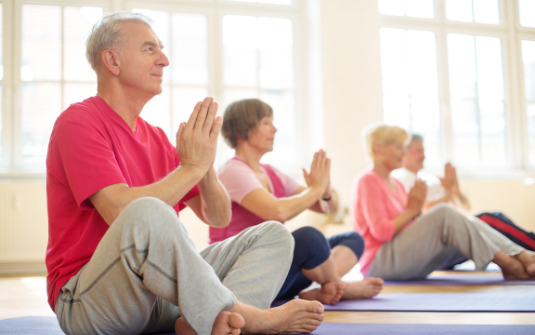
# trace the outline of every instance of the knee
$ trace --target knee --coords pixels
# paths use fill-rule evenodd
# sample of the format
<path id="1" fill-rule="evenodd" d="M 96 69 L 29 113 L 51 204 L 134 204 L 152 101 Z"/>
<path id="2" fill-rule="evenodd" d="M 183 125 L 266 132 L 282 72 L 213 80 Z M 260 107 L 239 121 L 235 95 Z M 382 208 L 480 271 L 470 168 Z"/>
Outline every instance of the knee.
<path id="1" fill-rule="evenodd" d="M 356 232 L 352 232 L 347 235 L 347 237 L 338 245 L 343 245 L 349 248 L 354 252 L 357 257 L 357 260 L 361 258 L 364 252 L 365 246 L 365 242 L 362 236 Z"/>
<path id="2" fill-rule="evenodd" d="M 448 204 L 444 203 L 440 203 L 432 208 L 427 214 L 427 215 L 434 216 L 438 218 L 445 218 L 445 217 L 458 214 L 458 213 L 453 207 Z"/>
<path id="3" fill-rule="evenodd" d="M 308 227 L 303 227 L 296 230 L 292 233 L 296 246 L 304 244 L 316 245 L 318 246 L 326 244 L 326 239 L 324 235 L 320 231 L 315 228 L 306 226 Z"/>
<path id="4" fill-rule="evenodd" d="M 131 229 L 154 229 L 163 231 L 171 224 L 177 224 L 178 218 L 176 211 L 173 208 L 157 198 L 151 197 L 144 197 L 135 200 L 125 207 L 125 208 L 116 221 L 120 221 Z"/>
<path id="5" fill-rule="evenodd" d="M 291 252 L 293 252 L 295 243 L 291 233 L 288 230 L 283 224 L 277 221 L 268 221 L 263 223 L 258 226 L 262 236 L 271 239 L 273 243 L 275 243 L 281 248 L 289 250 Z"/>
<path id="6" fill-rule="evenodd" d="M 315 228 L 311 227 L 304 227 L 299 229 L 298 229 L 292 233 L 293 237 L 295 241 L 295 246 L 294 257 L 299 258 L 304 260 L 307 259 L 320 257 L 321 258 L 328 258 L 330 254 L 330 247 L 324 235 L 320 231 Z"/>

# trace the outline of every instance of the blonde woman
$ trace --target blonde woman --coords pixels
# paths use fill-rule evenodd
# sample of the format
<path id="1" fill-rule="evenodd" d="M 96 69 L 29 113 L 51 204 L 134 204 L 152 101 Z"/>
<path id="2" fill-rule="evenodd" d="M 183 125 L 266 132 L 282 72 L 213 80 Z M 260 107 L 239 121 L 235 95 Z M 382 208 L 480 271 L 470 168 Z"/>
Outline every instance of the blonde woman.
<path id="1" fill-rule="evenodd" d="M 356 177 L 353 187 L 351 205 L 351 213 L 354 229 L 364 237 L 366 248 L 360 262 L 363 273 L 367 276 L 381 277 L 386 280 L 410 280 L 423 278 L 433 271 L 464 255 L 474 261 L 477 269 L 484 269 L 489 262 L 493 261 L 501 268 L 505 279 L 535 279 L 535 253 L 528 251 L 514 243 L 476 218 L 467 218 L 446 204 L 438 205 L 422 216 L 421 212 L 426 196 L 426 184 L 419 179 L 407 194 L 401 182 L 391 177 L 390 172 L 402 166 L 406 142 L 410 135 L 400 127 L 379 124 L 368 126 L 363 133 L 365 145 L 369 156 L 373 162 L 373 167 Z"/>

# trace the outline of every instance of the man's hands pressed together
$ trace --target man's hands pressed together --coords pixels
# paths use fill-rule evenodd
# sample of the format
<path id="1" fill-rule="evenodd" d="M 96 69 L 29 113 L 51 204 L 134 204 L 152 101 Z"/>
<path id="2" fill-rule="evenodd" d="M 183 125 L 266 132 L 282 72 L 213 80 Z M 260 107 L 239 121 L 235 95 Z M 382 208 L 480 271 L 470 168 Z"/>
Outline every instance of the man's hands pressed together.
<path id="1" fill-rule="evenodd" d="M 181 161 L 181 165 L 186 168 L 197 169 L 202 179 L 206 175 L 207 171 L 213 166 L 217 147 L 217 141 L 222 125 L 222 117 L 216 117 L 218 106 L 213 100 L 213 98 L 205 98 L 204 101 L 197 103 L 187 123 L 185 122 L 181 123 L 176 134 L 176 149 Z"/>

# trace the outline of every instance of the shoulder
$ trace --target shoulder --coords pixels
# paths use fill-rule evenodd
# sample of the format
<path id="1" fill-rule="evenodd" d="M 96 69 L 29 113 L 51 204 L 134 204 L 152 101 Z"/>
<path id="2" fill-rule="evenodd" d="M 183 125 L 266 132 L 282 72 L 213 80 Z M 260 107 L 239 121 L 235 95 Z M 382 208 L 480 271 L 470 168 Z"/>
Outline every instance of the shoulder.
<path id="1" fill-rule="evenodd" d="M 252 175 L 254 178 L 254 173 L 250 167 L 242 161 L 235 159 L 229 159 L 226 163 L 222 165 L 218 171 L 218 176 L 223 183 L 232 179 L 234 181 L 246 179 Z"/>
<path id="2" fill-rule="evenodd" d="M 355 179 L 355 183 L 358 185 L 364 185 L 377 184 L 378 180 L 377 175 L 373 170 L 367 170 L 358 175 Z"/>
<path id="3" fill-rule="evenodd" d="M 68 108 L 59 115 L 56 122 L 57 125 L 62 125 L 66 123 L 75 122 L 82 122 L 90 125 L 95 123 L 98 119 L 98 108 L 95 101 L 94 97 L 85 100 L 81 102 L 71 104 Z"/>

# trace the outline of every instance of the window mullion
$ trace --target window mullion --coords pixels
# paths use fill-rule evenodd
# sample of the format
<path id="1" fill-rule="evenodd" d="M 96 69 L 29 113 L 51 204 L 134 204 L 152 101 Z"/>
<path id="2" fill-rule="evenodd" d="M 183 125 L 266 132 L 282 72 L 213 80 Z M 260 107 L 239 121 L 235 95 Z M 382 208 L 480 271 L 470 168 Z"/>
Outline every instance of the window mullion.
<path id="1" fill-rule="evenodd" d="M 439 82 L 439 97 L 440 109 L 441 131 L 442 159 L 445 161 L 452 161 L 453 155 L 453 151 L 452 147 L 453 139 L 452 113 L 451 108 L 451 99 L 449 85 L 449 70 L 447 44 L 447 34 L 443 22 L 437 34 L 437 59 Z"/>
<path id="2" fill-rule="evenodd" d="M 505 85 L 506 109 L 508 123 L 507 131 L 508 147 L 512 166 L 516 168 L 527 168 L 529 163 L 528 154 L 528 139 L 527 126 L 526 105 L 522 104 L 523 90 L 523 71 L 521 55 L 521 47 L 517 33 L 516 27 L 519 17 L 517 0 L 513 1 L 503 1 L 503 9 L 506 10 L 508 35 L 507 48 L 504 48 Z"/>

